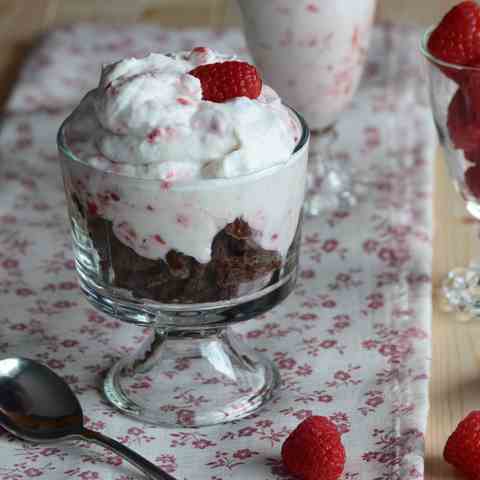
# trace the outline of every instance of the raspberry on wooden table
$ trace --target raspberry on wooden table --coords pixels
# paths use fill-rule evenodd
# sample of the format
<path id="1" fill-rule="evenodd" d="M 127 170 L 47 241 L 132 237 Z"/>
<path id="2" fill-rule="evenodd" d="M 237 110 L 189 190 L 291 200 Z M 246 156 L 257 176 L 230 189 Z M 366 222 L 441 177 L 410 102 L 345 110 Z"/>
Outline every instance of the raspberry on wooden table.
<path id="1" fill-rule="evenodd" d="M 444 457 L 447 462 L 453 465 L 460 471 L 465 474 L 468 479 L 475 480 L 480 479 L 480 411 L 472 411 L 467 417 L 460 422 L 456 429 L 449 438 L 444 449 Z"/>
<path id="2" fill-rule="evenodd" d="M 346 457 L 345 450 L 339 433 L 334 423 L 326 417 L 318 416 L 311 416 L 302 422 L 286 439 L 282 447 L 282 458 L 287 471 L 300 480 L 338 480 L 343 473 Z"/>
<path id="3" fill-rule="evenodd" d="M 251 99 L 255 99 L 260 95 L 262 87 L 262 80 L 256 68 L 252 65 L 245 62 L 235 61 L 227 61 L 223 62 L 202 65 L 189 72 L 189 73 L 199 79 L 201 83 L 204 100 L 221 103 L 234 98 L 241 97 L 247 97 Z"/>

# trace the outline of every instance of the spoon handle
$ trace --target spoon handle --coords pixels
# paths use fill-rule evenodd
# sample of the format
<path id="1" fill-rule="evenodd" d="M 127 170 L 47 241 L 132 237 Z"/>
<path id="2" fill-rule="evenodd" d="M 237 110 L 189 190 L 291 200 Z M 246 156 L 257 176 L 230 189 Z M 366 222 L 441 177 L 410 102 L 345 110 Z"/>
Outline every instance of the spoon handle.
<path id="1" fill-rule="evenodd" d="M 140 470 L 152 480 L 175 480 L 175 478 L 171 476 L 137 453 L 124 445 L 113 439 L 105 436 L 98 432 L 84 428 L 81 433 L 80 436 L 89 441 L 100 445 L 116 453 Z"/>

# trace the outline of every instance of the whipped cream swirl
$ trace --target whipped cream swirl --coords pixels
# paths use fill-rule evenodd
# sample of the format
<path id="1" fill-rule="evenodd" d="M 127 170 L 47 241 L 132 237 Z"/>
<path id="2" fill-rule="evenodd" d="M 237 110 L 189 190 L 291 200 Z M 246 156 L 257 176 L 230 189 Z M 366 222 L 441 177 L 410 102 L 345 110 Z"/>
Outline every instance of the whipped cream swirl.
<path id="1" fill-rule="evenodd" d="M 219 103 L 202 100 L 201 81 L 188 73 L 199 65 L 233 59 L 205 48 L 197 48 L 192 51 L 169 55 L 153 53 L 143 58 L 129 58 L 103 67 L 99 86 L 87 94 L 67 122 L 66 133 L 67 142 L 73 153 L 81 160 L 98 169 L 134 177 L 160 179 L 173 183 L 215 178 L 231 178 L 259 171 L 288 161 L 298 139 L 299 129 L 277 94 L 265 84 L 258 99 L 242 97 Z"/>

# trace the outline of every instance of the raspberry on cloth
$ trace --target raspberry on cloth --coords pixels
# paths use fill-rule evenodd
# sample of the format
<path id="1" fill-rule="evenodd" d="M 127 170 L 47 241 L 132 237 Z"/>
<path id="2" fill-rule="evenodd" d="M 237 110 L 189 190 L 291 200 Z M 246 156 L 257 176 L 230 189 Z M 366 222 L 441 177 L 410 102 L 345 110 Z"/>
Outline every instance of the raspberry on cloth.
<path id="1" fill-rule="evenodd" d="M 346 459 L 343 476 L 345 480 L 382 479 L 417 480 L 423 478 L 430 350 L 432 223 L 432 165 L 437 142 L 423 86 L 421 60 L 417 52 L 420 30 L 386 24 L 375 27 L 365 78 L 354 103 L 337 124 L 338 139 L 331 147 L 331 155 L 360 166 L 359 179 L 368 179 L 368 189 L 353 212 L 335 211 L 304 223 L 301 264 L 297 289 L 285 303 L 261 318 L 235 327 L 253 347 L 275 359 L 283 379 L 278 397 L 260 414 L 235 423 L 197 430 L 167 430 L 138 423 L 117 413 L 102 400 L 97 387 L 103 372 L 141 340 L 138 330 L 96 312 L 86 301 L 77 287 L 72 257 L 63 188 L 56 155 L 55 134 L 66 113 L 95 82 L 101 63 L 154 50 L 168 52 L 204 45 L 245 58 L 245 42 L 238 29 L 224 32 L 159 30 L 158 26 L 113 27 L 86 24 L 55 30 L 44 37 L 27 62 L 10 99 L 0 135 L 0 154 L 2 158 L 0 201 L 0 301 L 8 307 L 0 319 L 2 355 L 23 355 L 39 359 L 65 377 L 78 395 L 91 426 L 133 447 L 177 478 L 216 480 L 276 480 L 289 478 L 281 460 L 281 444 L 300 421 L 313 415 L 326 417 L 335 425 L 345 449 Z M 132 475 L 117 457 L 86 449 L 73 449 L 66 445 L 32 447 L 12 440 L 4 433 L 0 438 L 1 455 L 0 478 L 35 477 L 62 480 L 66 478 L 127 480 Z M 189 420 L 199 402 L 212 402 L 216 399 L 182 395 L 176 405 L 161 405 L 166 409 L 174 409 L 179 418 Z M 194 378 L 199 382 L 222 381 L 213 371 L 210 378 Z M 188 369 L 189 364 L 181 364 L 177 371 Z"/>

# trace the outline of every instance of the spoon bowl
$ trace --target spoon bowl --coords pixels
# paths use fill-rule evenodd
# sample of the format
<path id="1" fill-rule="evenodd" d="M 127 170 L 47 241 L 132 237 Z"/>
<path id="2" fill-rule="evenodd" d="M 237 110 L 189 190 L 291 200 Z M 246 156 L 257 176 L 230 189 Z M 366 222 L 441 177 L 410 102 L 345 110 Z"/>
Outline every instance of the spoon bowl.
<path id="1" fill-rule="evenodd" d="M 74 435 L 80 435 L 83 428 L 83 415 L 81 407 L 76 397 L 68 385 L 50 369 L 36 362 L 23 358 L 7 358 L 0 361 L 0 422 L 4 428 L 13 434 L 26 440 L 42 443 L 58 441 Z"/>
<path id="2" fill-rule="evenodd" d="M 50 443 L 65 440 L 83 439 L 100 445 L 113 451 L 128 461 L 152 479 L 157 480 L 175 480 L 174 478 L 126 446 L 95 431 L 85 428 L 83 424 L 83 414 L 81 406 L 76 396 L 64 380 L 47 367 L 31 359 L 19 357 L 13 357 L 0 360 L 0 425 L 12 434 L 22 439 L 38 443 Z"/>

